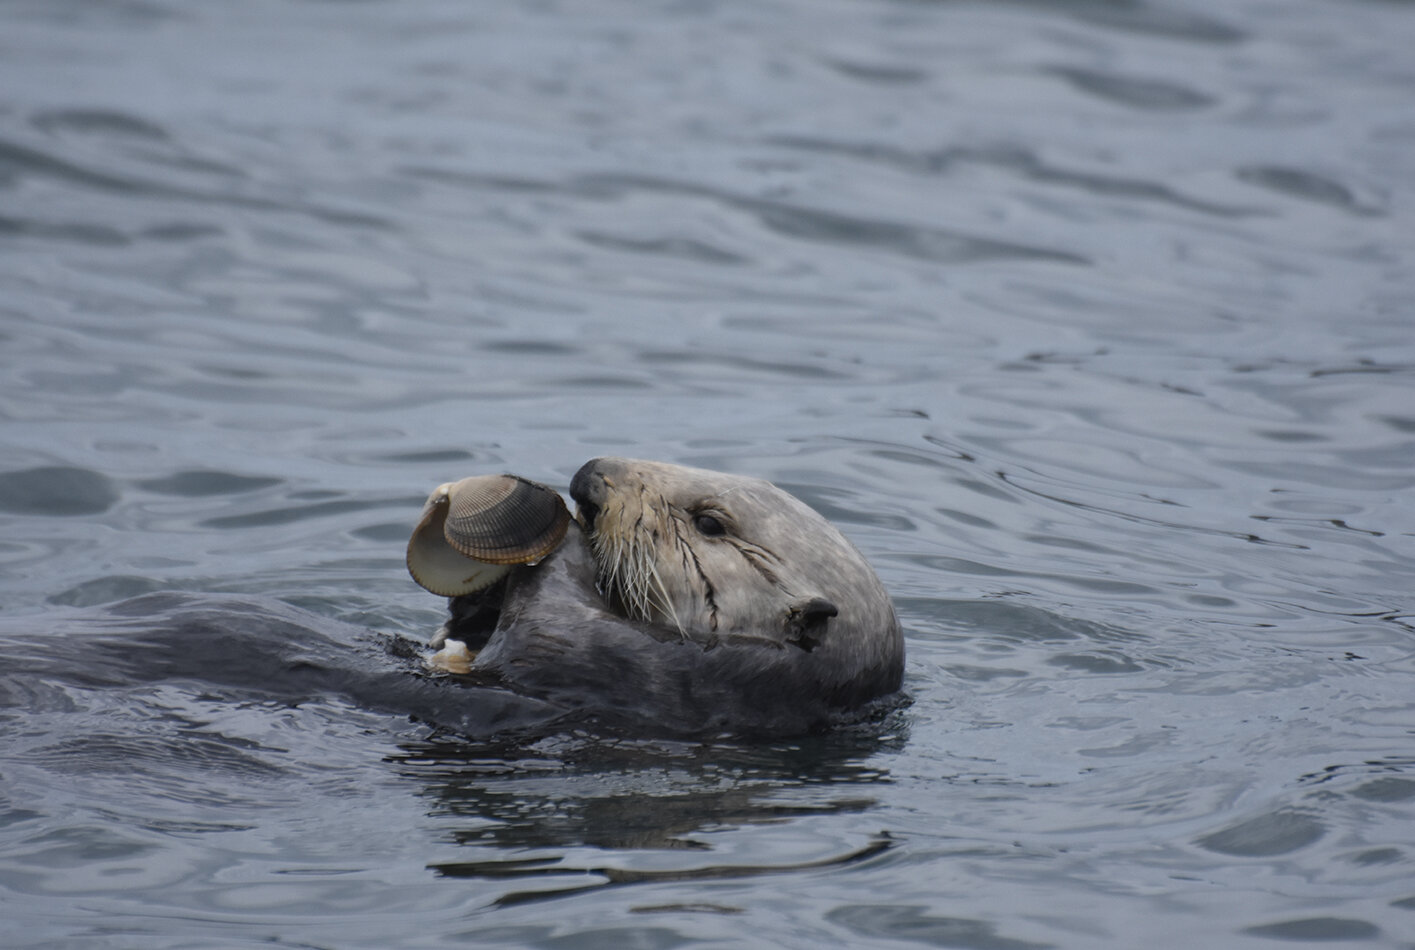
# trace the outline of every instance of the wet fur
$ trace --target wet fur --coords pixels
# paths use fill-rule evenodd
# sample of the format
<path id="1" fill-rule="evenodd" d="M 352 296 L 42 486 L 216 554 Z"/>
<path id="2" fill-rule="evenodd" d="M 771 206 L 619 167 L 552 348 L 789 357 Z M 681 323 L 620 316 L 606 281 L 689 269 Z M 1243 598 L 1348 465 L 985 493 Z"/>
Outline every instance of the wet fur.
<path id="1" fill-rule="evenodd" d="M 652 462 L 604 458 L 587 464 L 571 486 L 582 510 L 560 549 L 538 566 L 514 570 L 500 596 L 494 629 L 487 630 L 486 596 L 474 604 L 456 597 L 447 630 L 456 638 L 485 643 L 471 670 L 612 728 L 681 735 L 730 734 L 794 735 L 864 714 L 874 701 L 898 692 L 902 678 L 903 640 L 889 597 L 859 552 L 811 508 L 764 481 Z M 726 527 L 720 536 L 704 537 L 693 520 L 708 511 Z M 480 628 L 458 628 L 458 615 L 479 618 Z"/>
<path id="2" fill-rule="evenodd" d="M 562 548 L 536 569 L 515 572 L 511 578 L 498 627 L 473 664 L 473 672 L 490 674 L 514 691 L 563 708 L 576 719 L 614 730 L 686 736 L 723 735 L 779 736 L 800 734 L 870 715 L 874 700 L 896 693 L 900 684 L 902 655 L 843 666 L 840 652 L 805 650 L 781 638 L 739 633 L 723 634 L 707 642 L 682 638 L 675 629 L 625 618 L 609 609 L 597 596 L 595 559 L 578 525 L 572 525 Z"/>

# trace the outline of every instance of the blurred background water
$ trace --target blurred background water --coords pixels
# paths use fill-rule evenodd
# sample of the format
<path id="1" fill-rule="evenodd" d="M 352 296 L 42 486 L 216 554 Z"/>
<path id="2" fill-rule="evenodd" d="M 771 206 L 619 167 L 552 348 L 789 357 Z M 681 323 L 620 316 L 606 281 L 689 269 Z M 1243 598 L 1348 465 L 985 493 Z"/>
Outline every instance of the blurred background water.
<path id="1" fill-rule="evenodd" d="M 426 491 L 451 477 L 508 469 L 563 488 L 584 459 L 611 453 L 767 476 L 816 506 L 862 547 L 894 594 L 908 636 L 910 709 L 872 730 L 777 744 L 684 744 L 561 736 L 522 746 L 466 742 L 329 695 L 292 705 L 183 682 L 116 682 L 80 653 L 67 676 L 4 680 L 0 713 L 0 942 L 9 947 L 897 947 L 1415 946 L 1415 210 L 1415 5 L 1391 0 L 1118 0 L 475 3 L 443 0 L 4 0 L 0 17 L 0 599 L 9 630 L 153 590 L 262 594 L 376 631 L 426 637 L 443 608 L 405 576 L 401 549 Z"/>

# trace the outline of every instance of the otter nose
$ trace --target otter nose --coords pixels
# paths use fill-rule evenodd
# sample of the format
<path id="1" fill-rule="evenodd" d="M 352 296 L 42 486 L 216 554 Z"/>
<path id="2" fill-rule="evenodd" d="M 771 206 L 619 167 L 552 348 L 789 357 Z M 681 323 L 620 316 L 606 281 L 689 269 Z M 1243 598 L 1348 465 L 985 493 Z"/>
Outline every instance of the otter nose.
<path id="1" fill-rule="evenodd" d="M 587 529 L 593 529 L 595 519 L 607 498 L 609 487 L 606 483 L 602 467 L 608 467 L 609 459 L 595 458 L 584 464 L 573 477 L 570 486 L 570 495 L 577 504 L 579 513 Z"/>

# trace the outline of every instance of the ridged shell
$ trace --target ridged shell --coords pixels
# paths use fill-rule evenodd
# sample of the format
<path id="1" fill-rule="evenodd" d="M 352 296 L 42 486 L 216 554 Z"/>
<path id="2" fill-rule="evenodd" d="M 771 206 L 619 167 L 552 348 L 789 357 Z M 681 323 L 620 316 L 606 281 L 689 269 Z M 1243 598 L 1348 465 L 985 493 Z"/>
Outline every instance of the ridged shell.
<path id="1" fill-rule="evenodd" d="M 517 564 L 534 563 L 553 551 L 563 539 L 570 519 L 569 513 L 560 495 L 549 487 L 514 475 L 467 477 L 449 488 L 449 505 L 444 532 L 448 542 L 468 557 L 494 564 Z"/>
<path id="2" fill-rule="evenodd" d="M 495 582 L 517 564 L 533 564 L 552 552 L 563 540 L 571 516 L 558 493 L 544 485 L 513 475 L 474 476 L 438 487 L 429 497 L 408 545 L 407 566 L 415 581 L 433 593 L 451 597 L 471 593 Z"/>

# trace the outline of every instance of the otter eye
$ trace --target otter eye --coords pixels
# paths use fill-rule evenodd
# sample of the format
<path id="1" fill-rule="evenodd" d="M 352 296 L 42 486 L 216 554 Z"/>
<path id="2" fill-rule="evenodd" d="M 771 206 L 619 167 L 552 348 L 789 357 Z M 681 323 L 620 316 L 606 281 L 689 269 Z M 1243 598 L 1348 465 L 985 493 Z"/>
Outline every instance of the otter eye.
<path id="1" fill-rule="evenodd" d="M 714 516 L 707 514 L 697 514 L 693 520 L 694 527 L 703 535 L 709 537 L 717 537 L 725 535 L 726 530 L 722 523 Z"/>

